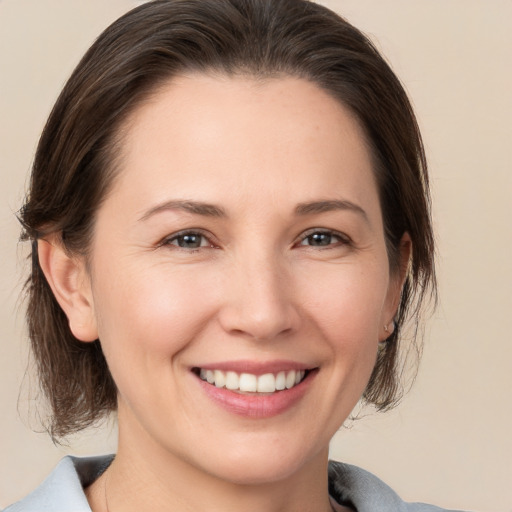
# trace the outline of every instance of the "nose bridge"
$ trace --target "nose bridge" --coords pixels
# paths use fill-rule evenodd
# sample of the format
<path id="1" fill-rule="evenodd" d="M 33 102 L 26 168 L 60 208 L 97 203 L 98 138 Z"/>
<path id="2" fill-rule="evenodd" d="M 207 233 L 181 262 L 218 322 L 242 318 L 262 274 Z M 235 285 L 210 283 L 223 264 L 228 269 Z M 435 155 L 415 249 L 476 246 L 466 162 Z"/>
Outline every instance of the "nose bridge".
<path id="1" fill-rule="evenodd" d="M 262 340 L 271 339 L 295 329 L 298 325 L 299 317 L 292 299 L 289 271 L 283 257 L 276 251 L 269 247 L 259 246 L 237 254 L 232 263 L 229 281 L 226 292 L 226 300 L 221 315 L 221 319 L 224 329 L 233 332 L 241 333 L 252 338 Z"/>

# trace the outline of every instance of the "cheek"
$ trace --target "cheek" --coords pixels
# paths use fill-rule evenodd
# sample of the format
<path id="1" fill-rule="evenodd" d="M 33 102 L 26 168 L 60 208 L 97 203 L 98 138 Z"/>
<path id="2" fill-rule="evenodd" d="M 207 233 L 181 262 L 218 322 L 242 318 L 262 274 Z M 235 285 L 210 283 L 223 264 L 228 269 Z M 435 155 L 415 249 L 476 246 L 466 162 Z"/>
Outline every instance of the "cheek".
<path id="1" fill-rule="evenodd" d="M 316 318 L 315 322 L 328 336 L 332 341 L 340 337 L 344 342 L 356 345 L 367 342 L 371 344 L 377 343 L 383 309 L 386 299 L 388 282 L 386 269 L 382 270 L 382 264 L 366 265 L 361 267 L 341 264 L 333 266 L 325 271 L 310 275 L 308 280 L 309 286 L 304 283 L 301 288 L 305 290 L 302 300 L 310 314 Z"/>
<path id="2" fill-rule="evenodd" d="M 97 281 L 106 285 L 97 287 L 95 305 L 98 322 L 99 337 L 110 365 L 117 366 L 118 361 L 131 364 L 136 367 L 147 361 L 154 363 L 159 360 L 166 364 L 188 344 L 211 316 L 214 308 L 210 292 L 213 287 L 203 280 L 194 278 L 194 271 L 173 271 L 164 265 L 150 266 L 137 265 L 133 267 L 105 268 L 104 272 L 97 274 Z"/>

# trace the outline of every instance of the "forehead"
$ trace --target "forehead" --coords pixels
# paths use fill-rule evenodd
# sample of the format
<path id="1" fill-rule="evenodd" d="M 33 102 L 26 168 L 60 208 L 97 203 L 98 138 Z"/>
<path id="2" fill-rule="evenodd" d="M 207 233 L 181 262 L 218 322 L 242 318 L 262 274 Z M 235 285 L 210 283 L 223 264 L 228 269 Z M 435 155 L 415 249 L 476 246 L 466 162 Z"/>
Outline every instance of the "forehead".
<path id="1" fill-rule="evenodd" d="M 311 82 L 289 76 L 262 80 L 246 77 L 198 74 L 175 77 L 155 92 L 133 112 L 123 129 L 122 138 L 119 182 L 115 188 L 130 188 L 140 198 L 147 194 L 154 201 L 171 193 L 182 197 L 208 201 L 229 195 L 234 191 L 248 199 L 265 189 L 266 194 L 283 194 L 283 187 L 302 196 L 323 196 L 335 189 L 348 188 L 350 193 L 357 195 L 366 188 L 375 188 L 371 158 L 363 131 L 354 115 L 340 102 Z M 311 198 L 301 197 L 304 202 Z"/>

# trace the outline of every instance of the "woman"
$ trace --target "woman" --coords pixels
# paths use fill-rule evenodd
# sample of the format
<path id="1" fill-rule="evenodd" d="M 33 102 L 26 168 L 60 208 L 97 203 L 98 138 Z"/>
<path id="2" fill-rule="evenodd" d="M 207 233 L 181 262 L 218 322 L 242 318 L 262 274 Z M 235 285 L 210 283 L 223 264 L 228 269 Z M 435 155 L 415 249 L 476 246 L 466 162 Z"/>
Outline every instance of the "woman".
<path id="1" fill-rule="evenodd" d="M 328 443 L 360 398 L 384 411 L 397 401 L 401 327 L 417 313 L 425 294 L 435 286 L 426 163 L 414 115 L 401 85 L 380 55 L 359 31 L 323 7 L 299 0 L 160 0 L 143 5 L 118 20 L 101 35 L 74 71 L 51 113 L 37 151 L 28 198 L 21 215 L 26 237 L 33 242 L 32 272 L 28 285 L 28 323 L 42 385 L 54 411 L 50 434 L 57 440 L 117 411 L 120 441 L 116 456 L 91 459 L 65 458 L 39 490 L 6 510 L 91 510 L 95 512 L 143 510 L 358 510 L 435 510 L 427 505 L 407 505 L 377 478 L 357 468 L 328 461 Z"/>

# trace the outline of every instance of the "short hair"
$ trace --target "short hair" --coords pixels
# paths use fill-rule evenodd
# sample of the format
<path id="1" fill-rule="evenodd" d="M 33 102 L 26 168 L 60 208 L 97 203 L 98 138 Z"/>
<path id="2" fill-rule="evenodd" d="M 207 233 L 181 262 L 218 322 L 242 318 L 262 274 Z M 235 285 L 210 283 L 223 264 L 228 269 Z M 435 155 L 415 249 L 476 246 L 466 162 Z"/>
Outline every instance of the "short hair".
<path id="1" fill-rule="evenodd" d="M 404 233 L 410 234 L 413 250 L 392 334 L 382 348 L 362 399 L 383 411 L 398 403 L 403 387 L 400 380 L 402 365 L 401 330 L 407 319 L 417 327 L 418 314 L 428 294 L 435 295 L 434 240 L 431 224 L 427 166 L 421 137 L 413 110 L 402 85 L 370 40 L 341 17 L 323 6 L 304 0 L 154 0 L 132 10 L 110 25 L 88 50 L 65 85 L 47 121 L 36 152 L 27 199 L 20 212 L 23 239 L 32 241 L 32 269 L 26 285 L 28 330 L 42 388 L 52 410 L 48 430 L 55 441 L 99 421 L 117 408 L 117 391 L 98 341 L 84 344 L 72 335 L 65 315 L 53 295 L 38 261 L 37 240 L 50 234 L 58 235 L 64 247 L 72 254 L 87 255 L 97 209 L 115 180 L 122 125 L 142 101 L 173 77 L 186 72 L 219 72 L 231 76 L 243 75 L 258 78 L 292 76 L 308 80 L 330 94 L 356 116 L 366 136 L 379 191 L 387 249 L 391 272 L 398 272 L 400 242 Z M 412 347 L 421 346 L 413 328 Z"/>

